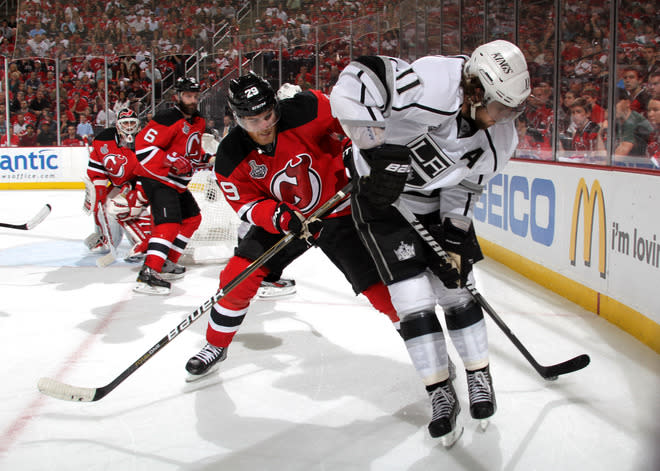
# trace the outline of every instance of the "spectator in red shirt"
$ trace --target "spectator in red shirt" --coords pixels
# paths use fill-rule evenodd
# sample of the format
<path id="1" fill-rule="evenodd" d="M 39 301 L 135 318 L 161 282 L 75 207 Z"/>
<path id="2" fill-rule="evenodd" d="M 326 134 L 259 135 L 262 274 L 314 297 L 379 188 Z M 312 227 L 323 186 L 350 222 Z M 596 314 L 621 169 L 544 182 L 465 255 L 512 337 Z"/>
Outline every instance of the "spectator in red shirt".
<path id="1" fill-rule="evenodd" d="M 35 131 L 35 126 L 32 124 L 28 124 L 26 128 L 26 133 L 19 137 L 19 146 L 26 147 L 34 147 L 38 146 L 37 135 Z"/>

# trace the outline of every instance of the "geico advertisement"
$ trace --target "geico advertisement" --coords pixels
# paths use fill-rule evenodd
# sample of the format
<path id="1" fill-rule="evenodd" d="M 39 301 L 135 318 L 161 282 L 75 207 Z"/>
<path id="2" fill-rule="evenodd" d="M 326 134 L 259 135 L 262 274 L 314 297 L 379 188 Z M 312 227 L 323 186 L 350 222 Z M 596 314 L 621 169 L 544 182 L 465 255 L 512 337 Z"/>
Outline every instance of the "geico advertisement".
<path id="1" fill-rule="evenodd" d="M 49 148 L 0 148 L 0 183 L 61 182 L 80 181 L 88 158 L 87 150 L 83 148 L 53 147 Z"/>
<path id="2" fill-rule="evenodd" d="M 519 254 L 556 272 L 617 300 L 660 322 L 660 305 L 657 301 L 657 291 L 660 284 L 660 220 L 657 216 L 660 200 L 657 189 L 660 178 L 648 175 L 562 166 L 533 164 L 515 161 L 508 164 L 505 172 L 490 180 L 474 210 L 478 235 Z"/>

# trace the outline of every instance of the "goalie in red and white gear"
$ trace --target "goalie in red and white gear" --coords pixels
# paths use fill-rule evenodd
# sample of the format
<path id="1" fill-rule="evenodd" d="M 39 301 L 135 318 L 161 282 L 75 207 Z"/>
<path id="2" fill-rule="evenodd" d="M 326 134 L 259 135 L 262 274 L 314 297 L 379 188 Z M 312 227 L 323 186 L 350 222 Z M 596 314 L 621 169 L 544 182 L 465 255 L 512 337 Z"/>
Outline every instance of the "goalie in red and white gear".
<path id="1" fill-rule="evenodd" d="M 134 139 L 140 128 L 139 119 L 132 109 L 124 109 L 119 112 L 115 127 L 109 127 L 100 132 L 93 140 L 87 169 L 86 192 L 84 209 L 94 215 L 95 231 L 85 239 L 86 245 L 92 250 L 108 250 L 110 242 L 114 247 L 118 246 L 125 231 L 133 246 L 130 256 L 144 252 L 148 238 L 151 232 L 151 218 L 146 197 L 137 181 L 135 171 L 138 165 L 134 150 Z M 107 240 L 101 225 L 106 224 L 110 241 Z"/>

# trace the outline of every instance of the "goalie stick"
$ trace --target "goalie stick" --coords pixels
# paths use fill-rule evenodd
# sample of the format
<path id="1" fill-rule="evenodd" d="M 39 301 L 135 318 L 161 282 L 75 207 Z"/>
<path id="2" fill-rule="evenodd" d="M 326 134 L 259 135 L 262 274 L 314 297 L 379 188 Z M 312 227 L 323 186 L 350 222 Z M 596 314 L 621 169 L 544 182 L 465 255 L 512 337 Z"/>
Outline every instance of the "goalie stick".
<path id="1" fill-rule="evenodd" d="M 54 379 L 42 377 L 38 382 L 38 389 L 42 393 L 58 399 L 77 402 L 91 402 L 100 400 L 113 390 L 164 347 L 205 313 L 210 310 L 212 306 L 243 281 L 253 272 L 265 263 L 297 237 L 309 237 L 308 231 L 298 235 L 289 232 L 261 256 L 255 260 L 221 290 L 207 300 L 146 352 L 113 380 L 105 386 L 94 388 L 72 386 Z M 309 217 L 305 220 L 305 224 L 321 217 L 333 207 L 344 199 L 354 186 L 351 182 L 330 198 Z"/>
<path id="2" fill-rule="evenodd" d="M 472 284 L 468 282 L 466 287 L 474 299 L 481 306 L 532 366 L 544 379 L 552 381 L 557 379 L 561 375 L 570 373 L 581 369 L 587 366 L 590 362 L 590 358 L 587 354 L 583 354 L 563 362 L 547 366 L 541 365 L 521 342 L 497 313 L 487 302 Z M 439 244 L 419 221 L 411 210 L 399 199 L 393 204 L 397 209 L 426 243 L 432 248 L 437 256 L 444 260 L 448 261 L 449 256 Z"/>
<path id="3" fill-rule="evenodd" d="M 24 230 L 28 230 L 32 229 L 42 222 L 50 213 L 52 208 L 50 204 L 45 204 L 45 206 L 30 220 L 23 224 L 18 224 L 0 223 L 0 227 L 4 227 L 14 229 Z"/>

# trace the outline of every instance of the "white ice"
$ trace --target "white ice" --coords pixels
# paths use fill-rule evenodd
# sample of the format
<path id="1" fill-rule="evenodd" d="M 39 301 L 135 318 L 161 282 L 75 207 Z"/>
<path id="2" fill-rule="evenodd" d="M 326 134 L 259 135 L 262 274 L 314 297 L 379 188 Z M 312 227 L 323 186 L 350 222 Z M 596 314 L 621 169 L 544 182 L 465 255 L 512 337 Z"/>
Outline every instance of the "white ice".
<path id="1" fill-rule="evenodd" d="M 198 383 L 185 383 L 184 362 L 205 343 L 206 315 L 181 334 L 102 400 L 89 403 L 66 402 L 39 394 L 36 381 L 44 375 L 78 386 L 99 387 L 109 383 L 215 292 L 220 266 L 192 265 L 185 279 L 175 281 L 170 297 L 146 296 L 132 291 L 138 267 L 121 262 L 101 270 L 81 242 L 92 229 L 91 217 L 82 214 L 82 190 L 44 190 L 40 191 L 0 191 L 0 222 L 23 223 L 48 202 L 53 206 L 52 215 L 30 232 L 0 228 L 0 359 L 0 470 L 301 470 L 471 470 L 579 470 L 656 471 L 660 469 L 659 426 L 660 357 L 655 352 L 615 326 L 487 259 L 476 267 L 477 287 L 539 362 L 547 366 L 587 352 L 593 362 L 585 369 L 549 382 L 539 376 L 492 321 L 488 320 L 491 358 L 498 409 L 485 433 L 469 415 L 465 378 L 461 369 L 455 385 L 461 402 L 465 434 L 450 451 L 428 436 L 429 402 L 400 339 L 386 317 L 372 310 L 364 298 L 354 296 L 339 272 L 316 249 L 308 252 L 284 272 L 297 281 L 298 294 L 285 300 L 255 301 L 218 374 Z"/>

